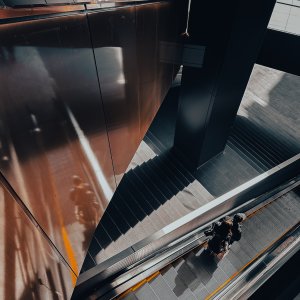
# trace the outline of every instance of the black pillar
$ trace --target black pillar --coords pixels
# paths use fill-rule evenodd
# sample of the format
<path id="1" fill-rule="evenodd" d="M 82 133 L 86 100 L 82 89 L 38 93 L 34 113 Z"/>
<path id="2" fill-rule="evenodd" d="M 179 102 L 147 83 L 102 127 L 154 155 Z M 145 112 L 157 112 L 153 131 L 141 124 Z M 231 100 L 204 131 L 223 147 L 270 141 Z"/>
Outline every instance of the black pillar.
<path id="1" fill-rule="evenodd" d="M 180 152 L 189 160 L 193 168 L 197 168 L 214 156 L 222 152 L 226 144 L 230 128 L 234 120 L 254 64 L 259 52 L 275 2 L 275 0 L 256 0 L 246 1 L 242 0 L 224 1 L 191 0 L 189 24 L 189 44 L 206 46 L 202 68 L 184 66 L 183 71 L 181 91 L 179 99 L 179 108 L 176 127 L 174 146 Z"/>

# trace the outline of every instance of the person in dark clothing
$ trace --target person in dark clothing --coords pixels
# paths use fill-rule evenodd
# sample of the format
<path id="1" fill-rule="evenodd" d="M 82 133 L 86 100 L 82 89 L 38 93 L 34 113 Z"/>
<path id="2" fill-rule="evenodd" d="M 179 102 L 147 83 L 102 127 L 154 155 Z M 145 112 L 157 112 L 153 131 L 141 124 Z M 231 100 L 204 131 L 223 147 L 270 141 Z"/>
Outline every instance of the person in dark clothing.
<path id="1" fill-rule="evenodd" d="M 233 223 L 231 218 L 226 216 L 219 221 L 212 224 L 212 226 L 209 230 L 204 232 L 206 236 L 212 236 L 208 243 L 208 250 L 218 255 L 219 253 L 228 251 L 232 234 L 232 229 Z"/>
<path id="2" fill-rule="evenodd" d="M 232 219 L 229 215 L 222 218 L 217 222 L 213 223 L 210 229 L 204 232 L 206 236 L 213 236 L 208 242 L 208 250 L 216 254 L 225 253 L 228 251 L 231 245 L 235 241 L 239 241 L 241 237 L 242 230 L 241 229 L 241 222 L 245 220 L 246 215 L 241 213 L 237 213 Z"/>
<path id="3" fill-rule="evenodd" d="M 230 242 L 230 246 L 233 242 L 238 241 L 241 239 L 242 230 L 242 226 L 241 223 L 246 219 L 246 215 L 242 213 L 237 213 L 239 214 L 234 215 L 233 220 L 232 232 L 232 236 Z"/>

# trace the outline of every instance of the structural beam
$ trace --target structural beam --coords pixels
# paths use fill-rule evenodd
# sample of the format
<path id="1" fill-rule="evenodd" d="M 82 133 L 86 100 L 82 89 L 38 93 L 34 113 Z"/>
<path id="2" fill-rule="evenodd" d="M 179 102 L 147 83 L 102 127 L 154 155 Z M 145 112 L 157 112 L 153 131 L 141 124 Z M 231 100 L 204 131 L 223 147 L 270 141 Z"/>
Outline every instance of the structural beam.
<path id="1" fill-rule="evenodd" d="M 197 168 L 214 156 L 222 152 L 225 146 L 230 129 L 233 122 L 252 70 L 264 38 L 272 11 L 276 0 L 262 0 L 244 1 L 239 0 L 215 2 L 211 1 L 191 0 L 189 23 L 189 44 L 206 46 L 202 68 L 187 66 L 183 67 L 182 85 L 179 100 L 179 108 L 174 143 L 174 147 L 188 159 L 192 168 Z"/>

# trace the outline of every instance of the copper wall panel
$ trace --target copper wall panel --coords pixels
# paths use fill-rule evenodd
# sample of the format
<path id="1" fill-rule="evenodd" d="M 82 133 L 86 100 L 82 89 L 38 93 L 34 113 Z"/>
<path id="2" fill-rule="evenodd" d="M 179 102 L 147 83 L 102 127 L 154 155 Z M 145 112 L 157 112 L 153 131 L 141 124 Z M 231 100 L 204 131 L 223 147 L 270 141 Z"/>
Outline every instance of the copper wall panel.
<path id="1" fill-rule="evenodd" d="M 80 15 L 0 25 L 0 137 L 1 141 L 0 158 L 0 169 L 56 246 L 77 273 L 83 261 L 92 234 L 115 189 L 115 182 L 99 87 L 86 16 Z"/>
<path id="2" fill-rule="evenodd" d="M 152 3 L 141 5 L 136 7 L 137 24 L 137 53 L 139 77 L 139 94 L 141 134 L 141 139 L 143 138 L 162 102 L 169 88 L 179 69 L 181 62 L 179 56 L 177 61 L 173 59 L 175 50 L 176 54 L 181 49 L 183 40 L 182 35 L 185 31 L 186 27 L 188 2 L 187 0 L 177 0 L 175 1 L 168 1 L 157 3 Z"/>
<path id="3" fill-rule="evenodd" d="M 158 51 L 158 30 L 157 26 L 158 18 L 158 14 L 157 5 L 153 4 L 142 5 L 136 7 L 137 29 L 137 52 L 138 68 L 139 90 L 140 118 L 140 139 L 144 139 L 143 138 L 155 115 L 159 107 L 161 99 L 158 99 L 157 94 L 157 90 L 159 82 L 157 81 L 158 67 L 157 69 Z"/>
<path id="4" fill-rule="evenodd" d="M 36 7 L 16 8 L 11 8 L 7 7 L 4 9 L 0 9 L 0 18 L 1 22 L 6 22 L 9 21 L 5 19 L 8 19 L 29 16 L 34 16 L 51 14 L 62 13 L 84 10 L 84 5 L 66 5 L 60 6 L 55 6 Z M 0 4 L 1 6 L 1 2 L 0 0 Z"/>
<path id="5" fill-rule="evenodd" d="M 158 72 L 158 81 L 157 96 L 161 103 L 166 95 L 168 90 L 171 85 L 173 78 L 173 73 L 174 63 L 171 61 L 166 61 L 165 58 L 172 57 L 172 52 L 177 50 L 177 38 L 176 25 L 174 25 L 173 14 L 174 5 L 176 5 L 171 1 L 165 1 L 167 2 L 158 3 L 156 4 L 158 12 L 158 54 L 157 66 Z M 166 44 L 170 44 L 172 47 L 165 47 Z"/>
<path id="6" fill-rule="evenodd" d="M 70 270 L 55 263 L 39 260 L 41 271 L 46 270 L 41 282 L 49 287 L 50 296 L 39 298 L 63 298 L 70 293 L 70 284 L 75 277 L 70 275 L 71 268 L 74 274 L 78 274 L 94 230 L 115 190 L 116 182 L 120 180 L 159 107 L 171 83 L 175 64 L 160 60 L 160 44 L 166 42 L 174 42 L 178 35 L 173 21 L 175 2 L 164 2 L 114 8 L 73 15 L 39 19 L 0 25 L 0 169 L 18 195 L 70 266 Z M 15 265 L 14 277 L 21 275 L 25 283 L 18 284 L 18 293 L 35 280 L 31 275 L 24 276 L 23 270 L 27 263 L 14 262 L 8 257 L 4 257 Z M 23 235 L 33 245 L 40 245 L 49 254 L 51 250 L 46 241 L 41 242 L 34 230 L 29 237 Z M 7 247 L 15 250 L 14 230 Z M 35 253 L 30 244 L 24 253 L 31 251 Z M 11 211 L 11 215 L 20 210 L 18 206 Z M 67 287 L 59 282 L 66 281 Z M 22 254 L 27 260 L 29 254 Z M 9 285 L 7 290 L 14 291 Z"/>
<path id="7" fill-rule="evenodd" d="M 0 181 L 0 228 L 1 232 L 0 237 L 0 260 L 0 271 L 2 275 L 0 279 L 0 299 L 7 299 L 11 300 L 20 299 L 26 300 L 33 299 L 70 299 L 73 288 L 72 282 L 76 279 L 74 274 L 69 267 L 62 263 L 58 255 L 49 245 L 47 241 L 37 229 L 2 183 Z"/>
<path id="8" fill-rule="evenodd" d="M 138 93 L 138 79 L 136 47 L 136 29 L 135 6 L 127 7 L 95 12 L 88 14 L 97 67 L 108 130 L 115 173 L 119 180 L 125 171 L 139 144 L 140 140 L 140 129 Z"/>

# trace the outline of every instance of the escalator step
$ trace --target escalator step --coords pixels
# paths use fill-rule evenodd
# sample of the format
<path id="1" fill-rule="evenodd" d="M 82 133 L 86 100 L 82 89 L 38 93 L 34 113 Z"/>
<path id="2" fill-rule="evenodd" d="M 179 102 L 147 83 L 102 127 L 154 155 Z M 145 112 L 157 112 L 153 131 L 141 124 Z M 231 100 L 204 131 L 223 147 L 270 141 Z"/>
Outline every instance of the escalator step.
<path id="1" fill-rule="evenodd" d="M 169 266 L 162 272 L 162 276 L 165 281 L 178 298 L 179 299 L 196 299 L 192 292 L 191 291 L 185 284 L 178 275 L 177 271 L 171 266 Z"/>
<path id="2" fill-rule="evenodd" d="M 169 300 L 178 299 L 173 291 L 167 284 L 164 280 L 161 275 L 159 275 L 151 281 L 149 283 L 152 288 L 159 299 L 164 300 Z"/>
<path id="3" fill-rule="evenodd" d="M 142 300 L 159 300 L 158 296 L 155 293 L 151 287 L 148 283 L 145 283 L 145 284 L 135 291 L 135 295 L 137 299 Z"/>
<path id="4" fill-rule="evenodd" d="M 126 300 L 137 300 L 138 299 L 133 292 L 127 295 L 123 298 L 121 299 Z"/>

